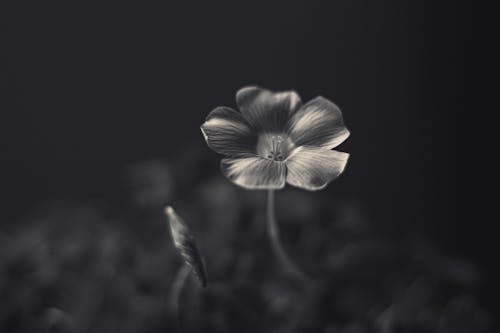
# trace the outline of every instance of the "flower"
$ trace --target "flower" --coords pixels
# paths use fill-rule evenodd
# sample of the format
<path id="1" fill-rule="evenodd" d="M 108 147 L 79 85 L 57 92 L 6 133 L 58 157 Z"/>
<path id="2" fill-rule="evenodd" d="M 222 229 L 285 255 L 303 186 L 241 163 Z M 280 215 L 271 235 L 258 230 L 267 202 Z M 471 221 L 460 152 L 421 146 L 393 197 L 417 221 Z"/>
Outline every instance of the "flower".
<path id="1" fill-rule="evenodd" d="M 248 189 L 281 189 L 287 183 L 293 186 L 312 191 L 322 189 L 331 181 L 339 176 L 345 168 L 349 154 L 332 150 L 348 138 L 350 133 L 344 125 L 340 109 L 326 98 L 319 96 L 303 105 L 296 91 L 274 92 L 254 86 L 248 86 L 239 90 L 236 95 L 236 102 L 241 113 L 225 106 L 214 108 L 200 128 L 208 146 L 216 152 L 227 156 L 221 160 L 221 172 L 234 183 Z"/>

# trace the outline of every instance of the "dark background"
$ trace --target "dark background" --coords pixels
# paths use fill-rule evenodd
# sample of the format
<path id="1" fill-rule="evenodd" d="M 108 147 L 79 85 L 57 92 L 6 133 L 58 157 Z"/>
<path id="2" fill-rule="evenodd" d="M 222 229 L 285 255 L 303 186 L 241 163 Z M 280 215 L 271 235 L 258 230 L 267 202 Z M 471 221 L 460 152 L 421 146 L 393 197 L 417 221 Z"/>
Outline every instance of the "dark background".
<path id="1" fill-rule="evenodd" d="M 488 303 L 488 272 L 493 271 L 488 255 L 492 249 L 482 222 L 469 219 L 462 184 L 472 158 L 469 150 L 466 157 L 461 150 L 467 131 L 460 122 L 467 107 L 464 101 L 466 64 L 462 12 L 453 2 L 397 1 L 295 1 L 271 2 L 239 1 L 159 2 L 91 1 L 12 3 L 2 5 L 1 76 L 1 162 L 2 226 L 19 223 L 43 202 L 56 199 L 97 201 L 120 210 L 119 172 L 126 165 L 148 159 L 170 160 L 181 156 L 186 147 L 199 147 L 200 154 L 207 149 L 198 128 L 207 113 L 217 105 L 233 106 L 236 89 L 248 84 L 257 84 L 270 89 L 296 89 L 305 101 L 320 94 L 333 100 L 343 109 L 346 124 L 353 134 L 340 148 L 352 154 L 347 171 L 331 190 L 335 197 L 355 199 L 387 234 L 413 230 L 429 235 L 450 254 L 469 259 L 478 264 L 485 276 L 480 299 Z"/>

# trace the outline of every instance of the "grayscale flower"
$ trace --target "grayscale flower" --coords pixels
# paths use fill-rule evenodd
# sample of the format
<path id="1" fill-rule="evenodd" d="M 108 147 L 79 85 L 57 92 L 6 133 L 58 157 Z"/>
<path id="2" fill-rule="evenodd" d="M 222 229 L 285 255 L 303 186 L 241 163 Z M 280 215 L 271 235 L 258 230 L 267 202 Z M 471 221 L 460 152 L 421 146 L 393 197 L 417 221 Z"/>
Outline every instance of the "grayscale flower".
<path id="1" fill-rule="evenodd" d="M 342 173 L 346 165 L 349 154 L 332 150 L 348 138 L 350 133 L 344 125 L 340 109 L 332 101 L 320 96 L 304 104 L 295 91 L 274 92 L 250 85 L 239 90 L 236 95 L 236 102 L 241 113 L 228 107 L 217 107 L 207 117 L 201 129 L 208 146 L 216 152 L 225 155 L 221 162 L 222 173 L 234 183 L 248 189 L 282 189 L 286 183 L 307 190 L 320 190 Z"/>

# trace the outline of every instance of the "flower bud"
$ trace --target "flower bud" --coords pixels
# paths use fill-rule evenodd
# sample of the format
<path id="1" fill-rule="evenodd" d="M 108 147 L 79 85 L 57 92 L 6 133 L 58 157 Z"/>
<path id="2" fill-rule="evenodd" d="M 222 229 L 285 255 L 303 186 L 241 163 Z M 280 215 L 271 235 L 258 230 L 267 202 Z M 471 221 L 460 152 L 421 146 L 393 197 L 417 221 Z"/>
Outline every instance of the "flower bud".
<path id="1" fill-rule="evenodd" d="M 170 205 L 165 208 L 165 213 L 167 217 L 175 247 L 178 251 L 186 263 L 191 269 L 200 285 L 206 288 L 208 281 L 205 266 L 199 251 L 194 237 L 186 224 L 174 210 Z"/>

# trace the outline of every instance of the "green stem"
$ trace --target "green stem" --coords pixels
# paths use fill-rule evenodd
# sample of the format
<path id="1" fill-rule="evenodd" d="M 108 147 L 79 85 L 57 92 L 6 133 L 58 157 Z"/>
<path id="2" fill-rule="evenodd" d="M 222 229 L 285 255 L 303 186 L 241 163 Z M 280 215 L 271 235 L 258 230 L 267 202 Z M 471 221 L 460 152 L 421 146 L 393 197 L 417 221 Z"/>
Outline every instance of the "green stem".
<path id="1" fill-rule="evenodd" d="M 308 280 L 308 278 L 301 270 L 297 268 L 288 256 L 284 250 L 281 243 L 279 235 L 279 228 L 276 220 L 275 213 L 275 207 L 274 190 L 268 190 L 267 203 L 267 229 L 270 239 L 273 250 L 277 258 L 280 262 L 286 272 L 292 276 L 301 280 Z"/>

